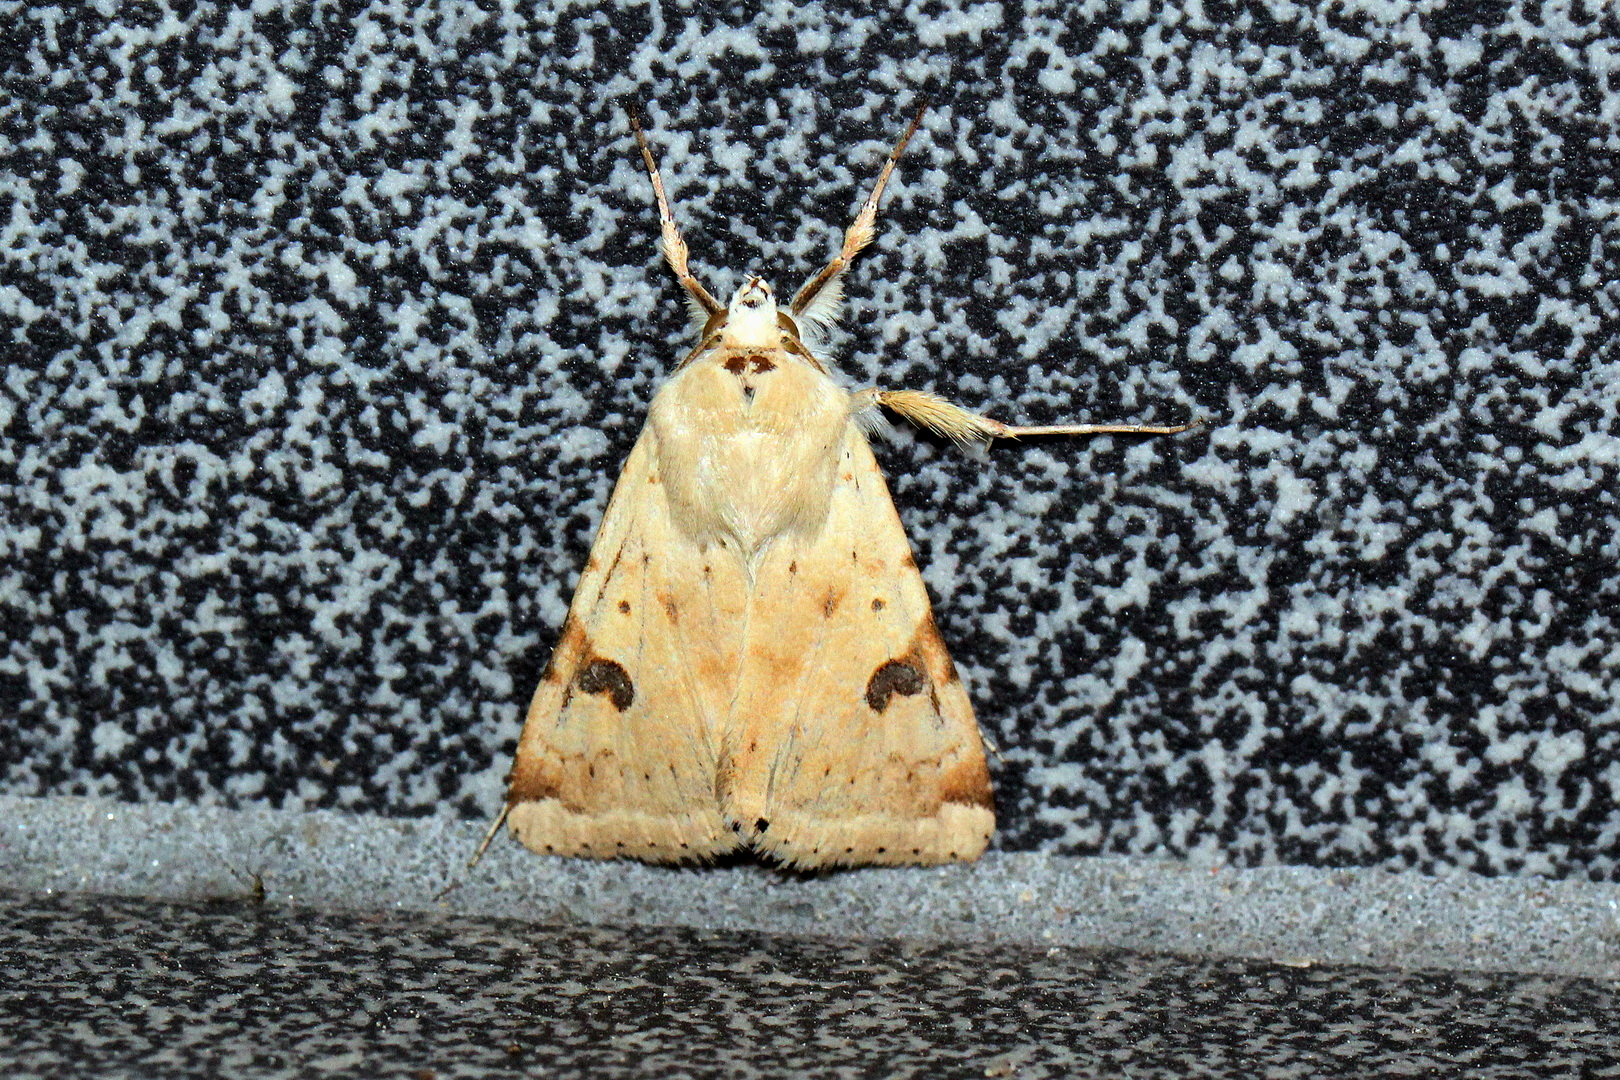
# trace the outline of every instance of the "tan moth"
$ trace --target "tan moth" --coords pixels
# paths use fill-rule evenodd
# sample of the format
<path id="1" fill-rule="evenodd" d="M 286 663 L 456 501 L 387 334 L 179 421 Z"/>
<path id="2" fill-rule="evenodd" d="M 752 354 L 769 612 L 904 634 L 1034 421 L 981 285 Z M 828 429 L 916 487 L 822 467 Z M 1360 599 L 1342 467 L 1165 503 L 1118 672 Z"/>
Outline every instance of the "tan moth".
<path id="1" fill-rule="evenodd" d="M 746 850 L 798 869 L 867 864 L 932 864 L 977 858 L 994 832 L 994 810 L 982 739 L 965 690 L 936 628 L 926 591 L 862 424 L 880 407 L 957 441 L 1112 432 L 1170 435 L 1193 426 L 1097 425 L 1010 427 L 919 390 L 844 389 L 800 333 L 836 321 L 847 265 L 872 239 L 882 191 L 922 118 L 921 109 L 891 152 L 835 257 L 781 308 L 765 280 L 750 275 L 724 305 L 694 277 L 651 150 L 636 116 L 629 117 L 658 205 L 663 256 L 686 293 L 699 339 L 652 401 L 644 429 L 625 463 L 521 734 L 501 820 L 533 851 L 559 855 L 695 863 Z"/>

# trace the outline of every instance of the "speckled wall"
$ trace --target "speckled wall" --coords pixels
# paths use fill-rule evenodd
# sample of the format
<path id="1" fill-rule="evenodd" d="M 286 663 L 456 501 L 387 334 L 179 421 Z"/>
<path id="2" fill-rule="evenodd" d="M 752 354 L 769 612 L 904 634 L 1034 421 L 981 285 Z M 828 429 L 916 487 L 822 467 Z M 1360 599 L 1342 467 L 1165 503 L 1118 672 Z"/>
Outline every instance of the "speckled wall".
<path id="1" fill-rule="evenodd" d="M 657 263 L 651 194 L 616 102 L 640 100 L 704 279 L 723 296 L 750 270 L 791 289 L 823 261 L 921 93 L 934 101 L 892 187 L 881 238 L 851 277 L 849 318 L 830 350 L 852 382 L 930 388 L 1011 421 L 1209 419 L 1206 429 L 1168 439 L 1035 440 L 975 454 L 901 432 L 879 448 L 952 649 L 992 740 L 1004 848 L 1183 855 L 1242 864 L 1280 861 L 1620 876 L 1620 506 L 1620 356 L 1620 27 L 1602 4 L 924 4 L 885 20 L 811 3 L 510 5 L 410 4 L 0 6 L 0 620 L 0 790 L 480 816 L 495 808 L 521 719 L 617 472 L 656 385 L 690 342 L 677 287 Z"/>

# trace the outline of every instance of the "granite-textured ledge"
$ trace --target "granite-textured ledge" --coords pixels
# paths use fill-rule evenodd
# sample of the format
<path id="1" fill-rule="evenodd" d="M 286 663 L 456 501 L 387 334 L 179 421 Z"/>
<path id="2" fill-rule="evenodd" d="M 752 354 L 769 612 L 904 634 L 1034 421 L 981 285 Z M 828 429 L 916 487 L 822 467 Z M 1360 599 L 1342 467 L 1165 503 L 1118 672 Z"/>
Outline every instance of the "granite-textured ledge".
<path id="1" fill-rule="evenodd" d="M 1605 883 L 1284 867 L 1241 869 L 1129 858 L 1073 858 L 992 852 L 976 865 L 920 870 L 867 870 L 801 879 L 751 865 L 689 870 L 537 858 L 502 837 L 472 873 L 464 867 L 483 830 L 478 823 L 440 818 L 401 820 L 323 812 L 237 811 L 178 804 L 127 804 L 97 799 L 0 797 L 0 888 L 40 892 L 85 892 L 191 901 L 247 894 L 258 876 L 269 903 L 354 911 L 392 910 L 503 917 L 566 924 L 628 924 L 848 938 L 901 938 L 1095 947 L 1288 962 L 1548 973 L 1620 979 L 1620 886 Z"/>
<path id="2" fill-rule="evenodd" d="M 229 901 L 193 904 L 80 894 L 0 893 L 0 1071 L 10 1080 L 307 1080 L 523 1080 L 538 1076 L 679 1080 L 801 1080 L 806 1077 L 900 1080 L 1189 1080 L 1364 1080 L 1368 1077 L 1463 1076 L 1476 1080 L 1620 1076 L 1620 997 L 1612 983 L 1541 974 L 1381 971 L 1355 966 L 1289 967 L 1267 962 L 969 942 L 841 940 L 651 927 L 539 926 L 514 920 L 406 913 L 342 913 Z"/>

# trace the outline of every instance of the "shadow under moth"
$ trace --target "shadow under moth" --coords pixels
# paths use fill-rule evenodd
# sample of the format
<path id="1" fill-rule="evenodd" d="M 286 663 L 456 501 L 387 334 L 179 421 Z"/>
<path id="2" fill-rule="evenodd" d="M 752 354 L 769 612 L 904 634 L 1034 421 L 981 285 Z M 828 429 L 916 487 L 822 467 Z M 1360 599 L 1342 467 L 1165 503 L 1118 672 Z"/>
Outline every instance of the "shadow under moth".
<path id="1" fill-rule="evenodd" d="M 535 853 L 696 863 L 744 850 L 797 869 L 869 864 L 933 864 L 979 857 L 994 832 L 995 816 L 985 752 L 972 707 L 932 617 L 928 595 L 864 428 L 881 408 L 959 442 L 1031 435 L 1170 434 L 1192 426 L 1095 425 L 1011 427 L 919 390 L 845 389 L 811 345 L 839 313 L 844 271 L 871 239 L 883 189 L 923 116 L 920 110 L 888 158 L 835 256 L 782 307 L 763 278 L 750 275 L 724 305 L 694 277 L 653 155 L 635 114 L 629 115 L 660 213 L 663 256 L 685 292 L 699 339 L 653 399 L 644 428 L 623 468 L 520 737 L 501 821 Z"/>

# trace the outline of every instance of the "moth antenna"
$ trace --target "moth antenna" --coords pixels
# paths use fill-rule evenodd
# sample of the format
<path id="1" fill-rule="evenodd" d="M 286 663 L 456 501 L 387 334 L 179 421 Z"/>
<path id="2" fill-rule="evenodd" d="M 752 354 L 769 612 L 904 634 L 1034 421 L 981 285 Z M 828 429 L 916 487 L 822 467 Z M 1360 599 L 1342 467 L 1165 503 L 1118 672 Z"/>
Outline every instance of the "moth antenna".
<path id="1" fill-rule="evenodd" d="M 689 311 L 694 322 L 701 326 L 711 317 L 724 311 L 724 306 L 690 273 L 688 248 L 674 220 L 658 167 L 634 107 L 626 104 L 625 110 L 654 190 L 661 225 L 661 250 L 666 262 L 686 292 Z"/>
<path id="2" fill-rule="evenodd" d="M 1013 426 L 969 411 L 930 392 L 908 390 L 890 391 L 873 388 L 854 394 L 853 408 L 857 413 L 878 406 L 889 409 L 916 425 L 944 436 L 960 444 L 1003 438 L 1068 435 L 1073 436 L 1116 433 L 1154 435 L 1178 434 L 1205 423 L 1201 418 L 1179 425 L 1092 424 L 1033 426 Z"/>
<path id="3" fill-rule="evenodd" d="M 853 222 L 846 230 L 840 252 L 817 274 L 802 287 L 792 300 L 791 311 L 794 317 L 820 328 L 837 322 L 843 293 L 841 278 L 854 257 L 871 242 L 875 235 L 875 221 L 883 192 L 898 161 L 919 126 L 929 103 L 924 99 L 912 121 L 889 155 L 872 189 Z"/>
<path id="4" fill-rule="evenodd" d="M 468 870 L 475 868 L 492 841 L 494 836 L 506 819 L 511 808 L 510 802 L 504 804 L 501 811 L 487 832 L 475 853 L 466 865 Z"/>

